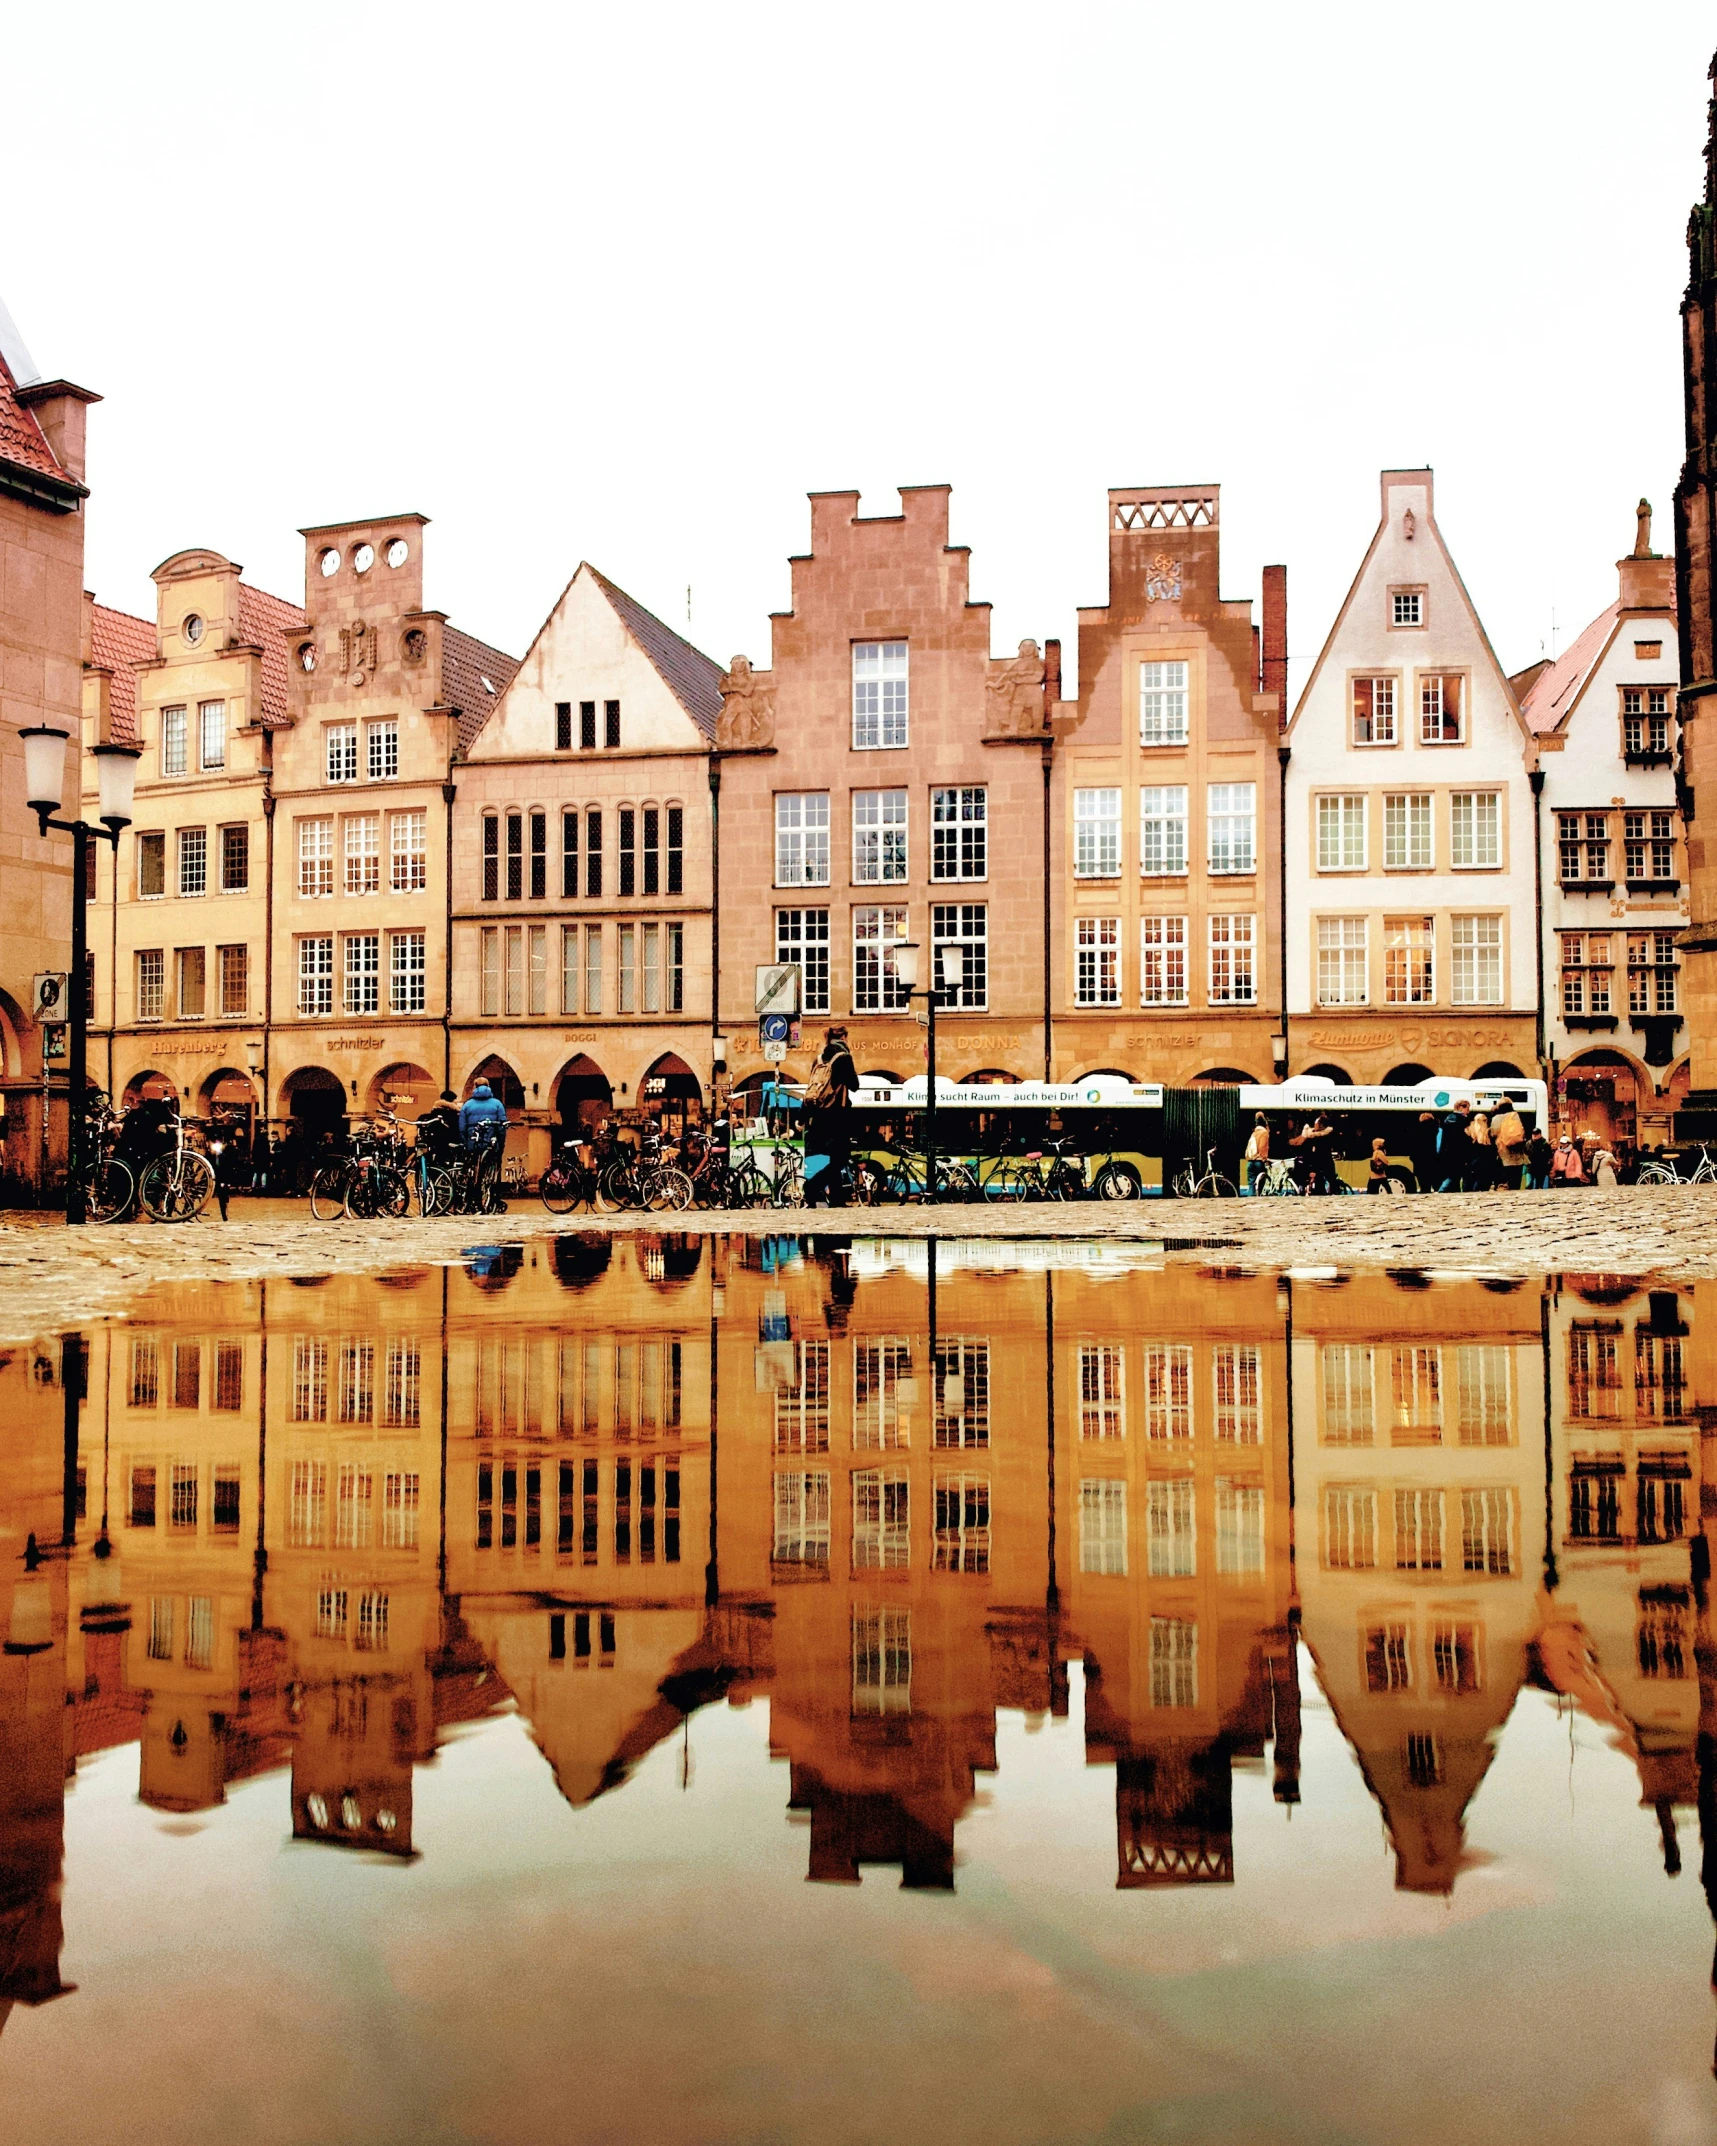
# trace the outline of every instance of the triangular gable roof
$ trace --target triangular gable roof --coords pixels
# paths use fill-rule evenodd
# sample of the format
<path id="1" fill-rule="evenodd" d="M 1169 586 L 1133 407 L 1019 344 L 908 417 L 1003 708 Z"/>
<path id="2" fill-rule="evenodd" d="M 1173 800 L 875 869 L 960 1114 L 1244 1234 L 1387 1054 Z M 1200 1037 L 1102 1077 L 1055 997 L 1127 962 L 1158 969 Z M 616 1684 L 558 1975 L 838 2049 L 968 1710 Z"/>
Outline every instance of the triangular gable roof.
<path id="1" fill-rule="evenodd" d="M 276 728 L 287 721 L 288 637 L 303 632 L 309 623 L 301 607 L 240 581 L 239 588 L 239 630 L 246 643 L 262 649 L 261 714 L 264 727 Z"/>
<path id="2" fill-rule="evenodd" d="M 1480 642 L 1498 684 L 1524 738 L 1530 738 L 1516 694 L 1501 665 L 1453 557 L 1441 535 L 1432 506 L 1428 502 L 1424 520 L 1424 531 L 1434 542 Z M 1330 628 L 1284 733 L 1290 738 L 1317 685 L 1323 669 L 1389 527 L 1387 497 L 1374 534 L 1334 621 Z M 1421 470 L 1385 470 L 1381 476 L 1423 477 L 1429 490 L 1433 474 L 1428 467 Z"/>
<path id="3" fill-rule="evenodd" d="M 68 483 L 73 482 L 50 448 L 34 413 L 18 398 L 18 383 L 4 357 L 0 354 L 0 459 L 32 472 Z"/>
<path id="4" fill-rule="evenodd" d="M 725 668 L 683 639 L 587 561 L 581 561 L 532 639 L 522 659 L 498 658 L 506 667 L 505 676 L 496 679 L 504 687 L 529 661 L 558 620 L 570 593 L 582 575 L 588 575 L 600 589 L 626 631 L 706 741 L 712 742 L 722 706 L 720 683 Z M 487 702 L 476 721 L 460 723 L 460 752 L 468 750 L 499 700 L 499 694 Z"/>
<path id="5" fill-rule="evenodd" d="M 1522 715 L 1530 731 L 1540 735 L 1564 726 L 1613 641 L 1620 622 L 1620 602 L 1613 602 L 1580 634 L 1567 650 L 1542 671 L 1521 700 Z"/>
<path id="6" fill-rule="evenodd" d="M 713 740 L 722 705 L 720 681 L 725 669 L 669 628 L 592 565 L 589 570 L 663 680 L 708 740 Z"/>
<path id="7" fill-rule="evenodd" d="M 158 649 L 155 623 L 96 603 L 91 608 L 91 667 L 110 673 L 109 698 L 110 726 L 113 743 L 138 744 L 137 723 L 136 664 L 153 661 Z"/>

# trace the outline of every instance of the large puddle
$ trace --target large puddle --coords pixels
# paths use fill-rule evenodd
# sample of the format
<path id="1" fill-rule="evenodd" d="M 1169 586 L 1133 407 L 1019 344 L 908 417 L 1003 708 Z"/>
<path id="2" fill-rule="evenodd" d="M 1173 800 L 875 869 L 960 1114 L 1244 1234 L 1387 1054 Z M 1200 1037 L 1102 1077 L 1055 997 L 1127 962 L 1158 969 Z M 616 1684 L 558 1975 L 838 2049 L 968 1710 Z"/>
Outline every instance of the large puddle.
<path id="1" fill-rule="evenodd" d="M 357 2142 L 976 2142 L 996 2146 L 1588 2140 L 1694 2146 L 1717 2139 L 1711 1908 L 1717 1877 L 1717 1683 L 1700 1512 L 1717 1513 L 1699 1419 L 1717 1420 L 1696 1298 L 1614 1277 L 1234 1272 L 1119 1245 L 577 1237 L 364 1279 L 175 1286 L 120 1323 L 10 1353 L 0 1384 L 0 2122 L 19 2141 Z"/>

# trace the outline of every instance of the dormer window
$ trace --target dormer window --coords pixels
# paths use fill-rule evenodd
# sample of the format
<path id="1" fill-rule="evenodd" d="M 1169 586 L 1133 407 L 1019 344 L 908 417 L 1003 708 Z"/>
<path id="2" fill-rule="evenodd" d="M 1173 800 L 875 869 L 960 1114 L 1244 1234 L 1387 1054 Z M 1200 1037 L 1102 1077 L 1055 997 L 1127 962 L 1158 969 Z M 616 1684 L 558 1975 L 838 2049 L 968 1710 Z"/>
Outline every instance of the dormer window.
<path id="1" fill-rule="evenodd" d="M 1405 629 L 1422 628 L 1425 622 L 1424 591 L 1420 589 L 1395 589 L 1390 594 L 1391 613 L 1390 622 L 1393 629 Z"/>
<path id="2" fill-rule="evenodd" d="M 204 638 L 205 622 L 199 614 L 191 613 L 186 615 L 182 625 L 182 635 L 187 644 L 194 647 Z"/>
<path id="3" fill-rule="evenodd" d="M 854 643 L 852 654 L 853 703 L 853 749 L 874 750 L 906 747 L 908 740 L 908 645 L 903 641 Z"/>
<path id="4" fill-rule="evenodd" d="M 1666 687 L 1624 687 L 1621 691 L 1624 758 L 1644 764 L 1667 763 L 1670 756 L 1670 690 Z"/>

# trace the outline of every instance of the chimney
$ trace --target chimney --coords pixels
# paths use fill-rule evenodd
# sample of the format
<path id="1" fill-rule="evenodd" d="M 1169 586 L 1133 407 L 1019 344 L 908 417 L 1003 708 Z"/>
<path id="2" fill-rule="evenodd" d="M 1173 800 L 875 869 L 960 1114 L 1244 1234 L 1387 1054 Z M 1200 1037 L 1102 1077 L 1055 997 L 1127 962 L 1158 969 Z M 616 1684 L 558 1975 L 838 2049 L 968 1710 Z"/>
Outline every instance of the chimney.
<path id="1" fill-rule="evenodd" d="M 1056 707 L 1061 702 L 1061 644 L 1059 637 L 1045 640 L 1044 650 L 1045 680 L 1044 691 L 1046 717 L 1052 716 Z"/>
<path id="2" fill-rule="evenodd" d="M 1632 553 L 1618 562 L 1620 608 L 1625 612 L 1660 610 L 1674 612 L 1674 558 L 1660 556 L 1651 550 L 1652 507 L 1643 497 L 1636 508 L 1636 541 Z"/>
<path id="3" fill-rule="evenodd" d="M 1278 695 L 1278 723 L 1285 726 L 1288 716 L 1288 697 L 1287 582 L 1285 564 L 1267 565 L 1263 571 L 1262 610 L 1262 651 L 1260 687 L 1263 692 Z"/>
<path id="4" fill-rule="evenodd" d="M 37 381 L 16 391 L 17 402 L 33 411 L 48 445 L 66 475 L 82 488 L 85 481 L 86 407 L 103 399 L 98 395 L 64 380 Z"/>

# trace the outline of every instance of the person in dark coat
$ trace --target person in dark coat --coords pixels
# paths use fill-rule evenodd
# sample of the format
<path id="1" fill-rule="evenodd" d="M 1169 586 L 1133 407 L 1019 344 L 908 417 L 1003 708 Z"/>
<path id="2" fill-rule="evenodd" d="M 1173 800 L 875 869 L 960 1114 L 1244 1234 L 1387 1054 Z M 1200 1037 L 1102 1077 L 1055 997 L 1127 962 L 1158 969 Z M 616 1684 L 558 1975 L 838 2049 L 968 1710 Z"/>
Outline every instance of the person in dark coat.
<path id="1" fill-rule="evenodd" d="M 847 1169 L 851 1148 L 850 1103 L 859 1081 L 844 1025 L 836 1024 L 830 1028 L 817 1064 L 825 1077 L 813 1081 L 814 1099 L 808 1099 L 805 1115 L 805 1150 L 807 1157 L 813 1154 L 828 1156 L 827 1167 L 806 1185 L 806 1205 L 845 1206 L 848 1200 Z"/>

